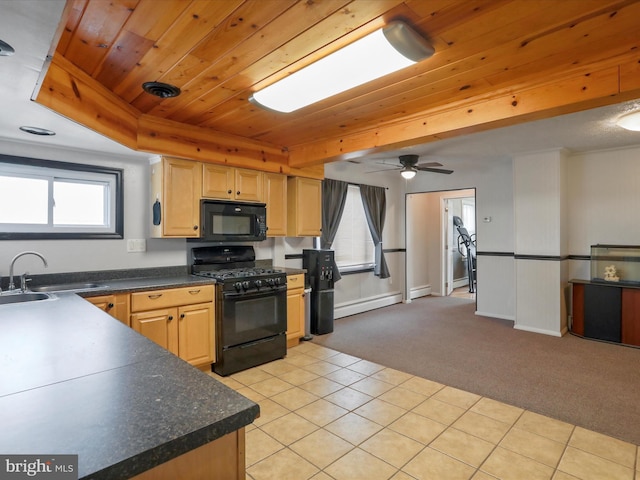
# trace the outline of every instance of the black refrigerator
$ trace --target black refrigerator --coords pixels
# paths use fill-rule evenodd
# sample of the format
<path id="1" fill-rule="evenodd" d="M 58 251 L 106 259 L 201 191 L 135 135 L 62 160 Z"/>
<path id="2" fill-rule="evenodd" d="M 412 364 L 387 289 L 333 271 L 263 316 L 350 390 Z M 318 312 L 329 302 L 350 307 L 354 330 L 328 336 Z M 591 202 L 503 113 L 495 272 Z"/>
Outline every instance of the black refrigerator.
<path id="1" fill-rule="evenodd" d="M 307 270 L 306 274 L 311 291 L 310 314 L 310 329 L 312 334 L 317 335 L 327 334 L 333 332 L 334 326 L 334 252 L 331 250 L 305 250 L 303 252 L 303 268 Z"/>

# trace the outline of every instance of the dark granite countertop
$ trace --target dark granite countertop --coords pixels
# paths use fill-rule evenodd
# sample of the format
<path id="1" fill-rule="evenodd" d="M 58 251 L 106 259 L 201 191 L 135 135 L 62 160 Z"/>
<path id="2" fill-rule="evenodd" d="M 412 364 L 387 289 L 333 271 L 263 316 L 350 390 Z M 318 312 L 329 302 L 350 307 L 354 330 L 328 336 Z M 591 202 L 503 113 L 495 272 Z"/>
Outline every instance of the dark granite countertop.
<path id="1" fill-rule="evenodd" d="M 49 274 L 33 276 L 30 288 L 34 290 L 44 286 L 77 284 L 88 283 L 99 284 L 98 288 L 79 288 L 72 291 L 84 297 L 107 294 L 126 293 L 167 288 L 176 288 L 195 285 L 216 284 L 214 279 L 189 274 L 189 267 L 183 266 L 176 267 L 164 267 L 145 269 L 139 269 Z M 288 275 L 301 274 L 307 271 L 303 269 L 284 267 L 274 267 L 284 271 Z M 6 278 L 4 283 L 9 282 Z"/>
<path id="2" fill-rule="evenodd" d="M 190 275 L 188 267 L 184 266 L 167 267 L 102 271 L 80 272 L 34 275 L 29 287 L 34 291 L 43 286 L 91 283 L 99 285 L 99 288 L 79 288 L 72 291 L 82 296 L 91 296 L 105 294 L 125 293 L 166 288 L 174 288 L 194 285 L 211 284 L 216 282 L 210 278 Z"/>
<path id="3" fill-rule="evenodd" d="M 68 293 L 57 295 L 56 299 L 0 306 L 0 451 L 4 454 L 78 454 L 80 479 L 126 479 L 247 425 L 256 418 L 260 409 L 256 404 L 175 356 L 75 295 Z"/>

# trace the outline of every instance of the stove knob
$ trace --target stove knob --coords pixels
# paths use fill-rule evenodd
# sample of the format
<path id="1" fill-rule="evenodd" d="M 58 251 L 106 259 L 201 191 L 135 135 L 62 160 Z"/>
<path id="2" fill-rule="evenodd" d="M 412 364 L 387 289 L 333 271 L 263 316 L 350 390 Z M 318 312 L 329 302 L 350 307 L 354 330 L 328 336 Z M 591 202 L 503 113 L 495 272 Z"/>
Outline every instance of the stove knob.
<path id="1" fill-rule="evenodd" d="M 248 290 L 249 288 L 249 281 L 244 281 L 243 283 L 242 281 L 242 286 L 244 290 Z"/>
<path id="2" fill-rule="evenodd" d="M 268 285 L 272 287 L 275 285 L 275 279 L 273 278 L 269 278 L 265 280 Z"/>
<path id="3" fill-rule="evenodd" d="M 234 285 L 236 291 L 239 292 L 241 291 L 242 287 L 242 283 L 240 282 L 235 282 Z"/>
<path id="4" fill-rule="evenodd" d="M 274 279 L 275 285 L 280 285 L 281 283 L 281 278 L 279 277 L 277 277 Z"/>
<path id="5" fill-rule="evenodd" d="M 256 288 L 260 289 L 262 285 L 262 281 L 260 280 L 256 280 L 254 283 Z"/>

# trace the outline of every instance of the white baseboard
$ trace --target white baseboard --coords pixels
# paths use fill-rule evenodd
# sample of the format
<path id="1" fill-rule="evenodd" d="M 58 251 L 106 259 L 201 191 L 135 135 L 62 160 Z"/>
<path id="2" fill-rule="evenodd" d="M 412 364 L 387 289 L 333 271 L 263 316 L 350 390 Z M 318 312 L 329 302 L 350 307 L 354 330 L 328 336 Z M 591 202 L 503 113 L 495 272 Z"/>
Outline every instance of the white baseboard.
<path id="1" fill-rule="evenodd" d="M 459 288 L 465 286 L 466 286 L 469 284 L 468 277 L 464 277 L 466 278 L 456 279 L 454 279 L 452 283 L 454 290 L 455 288 Z"/>
<path id="2" fill-rule="evenodd" d="M 391 292 L 391 293 L 360 299 L 356 301 L 342 303 L 334 306 L 334 318 L 336 319 L 368 311 L 402 302 L 402 292 Z"/>
<path id="3" fill-rule="evenodd" d="M 551 330 L 543 329 L 532 327 L 524 326 L 515 324 L 514 329 L 536 333 L 548 335 L 558 337 L 562 337 L 566 333 L 566 329 L 562 329 L 565 330 L 560 332 Z"/>
<path id="4" fill-rule="evenodd" d="M 515 316 L 497 314 L 489 312 L 475 311 L 475 315 L 496 318 L 505 320 L 514 321 L 515 323 Z"/>
<path id="5" fill-rule="evenodd" d="M 410 299 L 420 298 L 419 297 L 431 295 L 432 291 L 432 289 L 431 285 L 421 285 L 423 286 L 413 287 L 410 290 Z"/>

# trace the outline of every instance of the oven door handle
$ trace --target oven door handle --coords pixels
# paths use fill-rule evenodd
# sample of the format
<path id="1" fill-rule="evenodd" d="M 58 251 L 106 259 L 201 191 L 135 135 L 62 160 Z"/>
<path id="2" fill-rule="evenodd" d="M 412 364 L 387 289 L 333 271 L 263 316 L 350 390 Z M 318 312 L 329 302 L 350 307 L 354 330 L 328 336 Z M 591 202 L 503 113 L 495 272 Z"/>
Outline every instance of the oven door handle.
<path id="1" fill-rule="evenodd" d="M 275 340 L 276 340 L 277 335 L 275 336 L 269 337 L 267 338 L 252 342 L 248 344 L 241 345 L 239 348 L 242 349 L 250 348 L 255 346 L 256 345 L 271 342 Z"/>
<path id="2" fill-rule="evenodd" d="M 270 288 L 249 293 L 245 292 L 234 292 L 226 291 L 228 292 L 223 292 L 223 296 L 225 299 L 229 299 L 241 297 L 254 297 L 267 296 L 287 291 L 286 285 L 285 285 L 274 288 Z"/>

